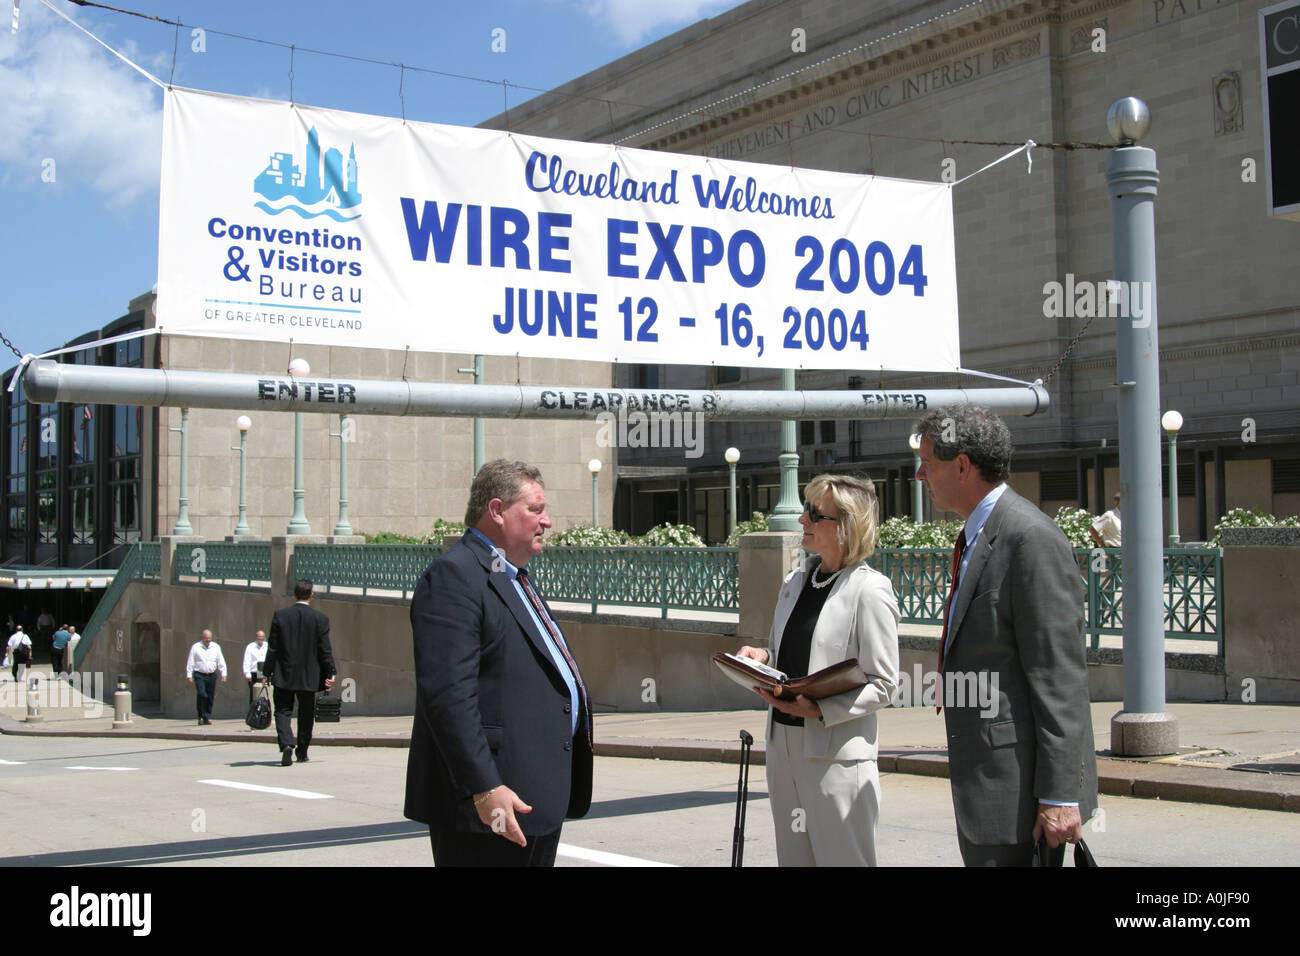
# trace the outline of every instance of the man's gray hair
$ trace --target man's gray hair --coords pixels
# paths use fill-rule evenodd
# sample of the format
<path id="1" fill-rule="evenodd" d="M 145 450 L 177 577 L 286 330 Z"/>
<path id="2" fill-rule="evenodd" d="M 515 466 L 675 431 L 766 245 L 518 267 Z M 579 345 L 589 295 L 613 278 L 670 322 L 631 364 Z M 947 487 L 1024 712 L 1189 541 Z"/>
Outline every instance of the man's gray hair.
<path id="1" fill-rule="evenodd" d="M 483 464 L 473 480 L 464 521 L 467 528 L 476 526 L 492 500 L 498 498 L 508 506 L 521 496 L 524 482 L 530 481 L 542 486 L 541 472 L 538 468 L 521 461 L 509 461 L 505 459 L 497 459 Z"/>
<path id="2" fill-rule="evenodd" d="M 1000 418 L 986 409 L 972 405 L 959 405 L 931 411 L 914 424 L 913 433 L 931 440 L 936 457 L 943 461 L 951 461 L 961 454 L 966 455 L 985 481 L 996 484 L 1008 479 L 1013 448 L 1009 429 Z"/>

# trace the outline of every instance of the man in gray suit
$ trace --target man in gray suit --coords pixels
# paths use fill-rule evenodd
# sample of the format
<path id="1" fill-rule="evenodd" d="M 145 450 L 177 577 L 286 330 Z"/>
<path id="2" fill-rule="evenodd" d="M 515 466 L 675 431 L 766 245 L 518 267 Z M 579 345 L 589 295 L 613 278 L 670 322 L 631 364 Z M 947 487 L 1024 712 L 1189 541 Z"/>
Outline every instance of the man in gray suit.
<path id="1" fill-rule="evenodd" d="M 928 413 L 913 429 L 921 438 L 919 479 L 928 487 L 936 510 L 955 512 L 966 521 L 953 558 L 957 569 L 946 612 L 939 667 L 946 687 L 971 687 L 972 680 L 996 691 L 991 705 L 968 693 L 944 700 L 950 771 L 960 850 L 967 866 L 1031 865 L 1040 837 L 1052 850 L 1054 862 L 1063 856 L 1065 843 L 1081 839 L 1082 823 L 1096 807 L 1096 770 L 1083 635 L 1083 590 L 1080 573 L 1067 538 L 1044 513 L 1007 487 L 1012 447 L 1007 425 L 984 409 L 962 406 Z"/>

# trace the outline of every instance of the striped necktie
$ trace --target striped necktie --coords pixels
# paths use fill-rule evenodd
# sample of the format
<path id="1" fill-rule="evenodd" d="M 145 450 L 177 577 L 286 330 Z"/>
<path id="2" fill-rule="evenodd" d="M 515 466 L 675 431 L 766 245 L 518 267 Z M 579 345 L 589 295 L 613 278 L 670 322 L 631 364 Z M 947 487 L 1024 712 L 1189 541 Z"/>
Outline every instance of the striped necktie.
<path id="1" fill-rule="evenodd" d="M 944 622 L 939 646 L 937 671 L 940 683 L 940 694 L 942 694 L 943 661 L 948 635 L 952 604 L 956 594 L 960 564 L 966 545 L 966 536 L 964 526 L 958 537 L 954 547 L 952 567 L 950 577 L 950 589 L 945 603 Z M 942 710 L 942 702 L 936 708 L 936 714 Z"/>
<path id="2" fill-rule="evenodd" d="M 539 619 L 550 634 L 554 643 L 563 656 L 577 685 L 580 695 L 582 706 L 587 716 L 586 725 L 586 735 L 589 746 L 594 748 L 592 738 L 590 701 L 578 667 L 559 631 L 544 607 L 539 596 L 533 587 L 525 569 L 519 568 L 518 579 L 522 588 L 532 605 Z"/>

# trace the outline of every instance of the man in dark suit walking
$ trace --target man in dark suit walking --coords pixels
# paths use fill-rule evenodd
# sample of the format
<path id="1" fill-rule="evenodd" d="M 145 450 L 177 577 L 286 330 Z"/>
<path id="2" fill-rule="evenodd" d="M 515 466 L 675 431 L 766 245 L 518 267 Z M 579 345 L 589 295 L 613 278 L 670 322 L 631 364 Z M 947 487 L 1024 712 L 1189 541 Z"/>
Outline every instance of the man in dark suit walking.
<path id="1" fill-rule="evenodd" d="M 579 670 L 558 625 L 528 577 L 524 565 L 542 549 L 543 533 L 551 526 L 539 470 L 526 463 L 497 460 L 485 464 L 473 480 L 465 520 L 467 534 L 429 567 L 417 585 L 411 607 L 417 695 L 406 782 L 405 816 L 429 825 L 435 865 L 553 866 L 564 818 L 584 816 L 591 804 L 592 732 L 590 703 Z"/>
<path id="2" fill-rule="evenodd" d="M 315 693 L 333 687 L 335 670 L 329 638 L 329 620 L 326 615 L 310 607 L 314 587 L 309 579 L 296 581 L 294 589 L 295 605 L 274 612 L 268 639 L 268 649 L 264 666 L 273 688 L 273 702 L 278 745 L 282 754 L 282 766 L 291 766 L 295 750 L 295 740 L 291 722 L 295 698 L 298 705 L 298 732 L 296 740 L 296 754 L 299 762 L 307 762 L 314 721 Z"/>
<path id="3" fill-rule="evenodd" d="M 1036 842 L 1042 837 L 1059 861 L 1066 843 L 1080 840 L 1083 822 L 1096 806 L 1096 765 L 1083 637 L 1083 590 L 1080 573 L 1067 538 L 1046 515 L 1007 486 L 1012 447 L 1007 425 L 984 409 L 962 406 L 928 413 L 913 429 L 921 437 L 919 478 L 929 488 L 936 510 L 956 512 L 966 521 L 954 554 L 954 579 L 946 609 L 939 668 L 945 687 L 985 686 L 992 700 L 971 700 L 969 692 L 944 700 L 950 773 L 960 849 L 966 866 L 1031 866 Z"/>

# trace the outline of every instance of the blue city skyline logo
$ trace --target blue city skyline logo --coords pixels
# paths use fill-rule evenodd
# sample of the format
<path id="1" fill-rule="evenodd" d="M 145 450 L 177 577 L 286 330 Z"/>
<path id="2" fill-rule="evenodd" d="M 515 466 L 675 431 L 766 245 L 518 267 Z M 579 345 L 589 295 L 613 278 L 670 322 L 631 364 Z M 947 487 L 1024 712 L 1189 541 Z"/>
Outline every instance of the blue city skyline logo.
<path id="1" fill-rule="evenodd" d="M 350 146 L 348 160 L 344 168 L 342 153 L 338 149 L 330 148 L 322 155 L 317 128 L 313 126 L 308 133 L 304 161 L 300 168 L 290 152 L 275 152 L 271 154 L 268 166 L 254 179 L 253 190 L 265 199 L 254 206 L 274 216 L 290 210 L 305 219 L 326 216 L 338 222 L 346 222 L 360 218 L 360 212 L 346 216 L 343 211 L 353 209 L 361 203 L 362 197 L 358 189 L 358 172 L 354 143 Z"/>

